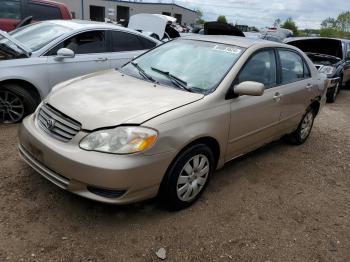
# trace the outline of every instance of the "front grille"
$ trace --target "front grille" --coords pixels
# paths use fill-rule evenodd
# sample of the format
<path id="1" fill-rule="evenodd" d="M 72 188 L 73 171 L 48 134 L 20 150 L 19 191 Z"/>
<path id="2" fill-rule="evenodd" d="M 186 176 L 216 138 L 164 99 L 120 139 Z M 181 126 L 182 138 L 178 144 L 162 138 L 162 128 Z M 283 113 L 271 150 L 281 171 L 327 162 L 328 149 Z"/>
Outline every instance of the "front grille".
<path id="1" fill-rule="evenodd" d="M 316 69 L 319 70 L 322 68 L 322 65 L 315 65 Z"/>
<path id="2" fill-rule="evenodd" d="M 81 124 L 78 122 L 66 116 L 52 107 L 48 104 L 43 104 L 38 112 L 37 119 L 38 124 L 42 130 L 57 139 L 61 141 L 66 142 L 70 141 L 81 129 Z"/>

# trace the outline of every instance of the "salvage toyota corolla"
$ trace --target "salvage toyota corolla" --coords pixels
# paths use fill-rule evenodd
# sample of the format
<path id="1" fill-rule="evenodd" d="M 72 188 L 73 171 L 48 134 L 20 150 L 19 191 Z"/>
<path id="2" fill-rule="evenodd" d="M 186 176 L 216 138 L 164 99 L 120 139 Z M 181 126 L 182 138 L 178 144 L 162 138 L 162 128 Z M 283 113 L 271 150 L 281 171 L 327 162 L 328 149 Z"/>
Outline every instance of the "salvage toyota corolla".
<path id="1" fill-rule="evenodd" d="M 19 148 L 22 158 L 40 174 L 61 188 L 90 199 L 113 204 L 126 204 L 158 196 L 171 208 L 184 208 L 195 202 L 204 191 L 213 172 L 229 161 L 287 134 L 290 140 L 296 144 L 303 144 L 310 135 L 314 120 L 325 100 L 325 77 L 320 75 L 308 57 L 295 47 L 268 41 L 219 36 L 191 36 L 166 43 L 133 60 L 120 69 L 96 73 L 58 84 L 33 114 L 25 119 L 19 131 L 20 143 Z"/>

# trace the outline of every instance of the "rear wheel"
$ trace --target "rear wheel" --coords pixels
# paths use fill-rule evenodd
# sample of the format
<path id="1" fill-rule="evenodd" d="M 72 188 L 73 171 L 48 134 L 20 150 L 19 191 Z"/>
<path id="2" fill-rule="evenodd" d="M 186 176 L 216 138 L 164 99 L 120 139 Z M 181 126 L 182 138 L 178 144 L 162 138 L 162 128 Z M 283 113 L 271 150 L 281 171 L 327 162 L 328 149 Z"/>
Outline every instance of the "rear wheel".
<path id="1" fill-rule="evenodd" d="M 19 122 L 27 115 L 34 112 L 37 103 L 35 100 L 27 90 L 20 86 L 11 84 L 4 86 L 0 86 L 0 123 L 12 124 Z"/>
<path id="2" fill-rule="evenodd" d="M 300 145 L 306 142 L 311 133 L 311 131 L 313 127 L 314 121 L 316 114 L 314 109 L 310 107 L 305 114 L 302 119 L 296 131 L 289 135 L 288 138 L 289 142 L 296 145 Z"/>
<path id="3" fill-rule="evenodd" d="M 205 189 L 209 181 L 210 176 L 214 171 L 214 167 L 215 163 L 214 156 L 211 150 L 208 146 L 200 144 L 193 146 L 186 150 L 177 157 L 169 169 L 161 186 L 160 196 L 162 201 L 168 208 L 178 210 L 188 207 L 194 203 L 201 195 Z"/>

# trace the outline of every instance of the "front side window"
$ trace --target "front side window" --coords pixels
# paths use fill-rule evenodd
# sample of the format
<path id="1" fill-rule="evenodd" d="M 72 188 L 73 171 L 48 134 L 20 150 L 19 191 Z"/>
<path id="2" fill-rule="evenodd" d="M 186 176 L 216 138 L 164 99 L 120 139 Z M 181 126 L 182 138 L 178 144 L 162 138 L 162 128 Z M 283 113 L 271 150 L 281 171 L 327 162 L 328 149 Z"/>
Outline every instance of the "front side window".
<path id="1" fill-rule="evenodd" d="M 21 19 L 21 15 L 20 0 L 1 0 L 0 3 L 0 18 L 11 19 Z"/>
<path id="2" fill-rule="evenodd" d="M 72 29 L 64 26 L 48 22 L 42 22 L 40 23 L 32 24 L 15 30 L 10 33 L 10 35 L 27 47 L 33 51 L 37 51 L 38 50 L 62 35 L 72 30 Z"/>
<path id="3" fill-rule="evenodd" d="M 283 50 L 279 50 L 278 53 L 279 53 L 282 70 L 282 84 L 285 84 L 294 82 L 299 81 L 304 79 L 304 62 L 300 55 L 292 51 Z"/>
<path id="4" fill-rule="evenodd" d="M 107 52 L 106 45 L 106 31 L 92 31 L 90 32 L 86 32 L 79 34 L 64 41 L 60 44 L 51 50 L 47 55 L 56 55 L 58 50 L 62 48 L 67 48 L 71 50 L 76 54 L 81 54 L 102 53 Z"/>
<path id="5" fill-rule="evenodd" d="M 51 20 L 58 19 L 62 19 L 62 17 L 59 8 L 52 6 L 34 3 L 29 3 L 27 13 L 28 11 L 28 15 L 33 16 L 33 19 L 38 21 Z"/>
<path id="6" fill-rule="evenodd" d="M 237 61 L 245 49 L 237 46 L 228 45 L 209 42 L 189 40 L 182 39 L 169 42 L 156 48 L 136 59 L 122 68 L 122 72 L 139 77 L 147 75 L 147 78 L 164 84 L 178 87 L 181 83 L 183 88 L 194 92 L 205 93 L 209 93 L 215 90 L 218 85 Z"/>
<path id="7" fill-rule="evenodd" d="M 275 54 L 273 50 L 268 50 L 266 51 L 262 51 L 252 56 L 252 57 L 244 67 L 237 78 L 236 83 L 237 84 L 247 81 L 252 81 L 261 83 L 265 85 L 265 88 L 270 88 L 276 85 L 276 63 Z"/>

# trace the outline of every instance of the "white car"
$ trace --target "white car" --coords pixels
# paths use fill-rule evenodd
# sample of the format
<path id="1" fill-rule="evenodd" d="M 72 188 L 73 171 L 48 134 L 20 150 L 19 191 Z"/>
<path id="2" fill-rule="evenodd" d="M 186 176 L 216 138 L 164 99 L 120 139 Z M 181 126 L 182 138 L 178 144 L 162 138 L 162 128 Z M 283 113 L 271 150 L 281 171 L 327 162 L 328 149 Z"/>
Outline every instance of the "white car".
<path id="1" fill-rule="evenodd" d="M 23 117 L 33 112 L 42 99 L 48 94 L 53 86 L 60 82 L 98 71 L 120 67 L 137 56 L 161 43 L 155 39 L 142 34 L 136 31 L 106 23 L 74 20 L 68 21 L 54 20 L 34 24 L 15 30 L 8 34 L 0 30 L 0 123 L 15 123 L 21 121 Z"/>

